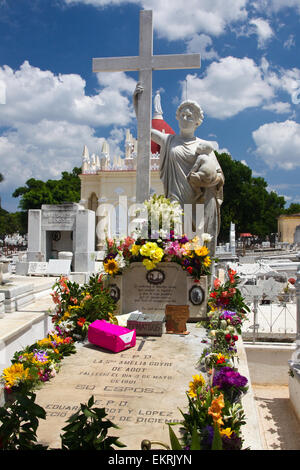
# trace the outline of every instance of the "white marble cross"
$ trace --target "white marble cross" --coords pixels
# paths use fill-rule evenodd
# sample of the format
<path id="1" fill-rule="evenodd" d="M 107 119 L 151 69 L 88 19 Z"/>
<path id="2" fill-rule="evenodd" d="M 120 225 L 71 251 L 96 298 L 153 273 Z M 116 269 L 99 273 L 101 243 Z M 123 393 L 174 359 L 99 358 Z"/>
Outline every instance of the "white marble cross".
<path id="1" fill-rule="evenodd" d="M 144 89 L 143 93 L 139 95 L 137 120 L 138 122 L 138 139 L 136 189 L 136 202 L 143 202 L 149 198 L 150 188 L 150 163 L 151 141 L 152 97 L 152 70 L 185 69 L 200 68 L 200 54 L 183 54 L 161 55 L 153 56 L 153 23 L 151 10 L 142 10 L 140 13 L 140 31 L 139 56 L 112 58 L 99 58 L 93 59 L 93 72 L 135 71 L 139 71 L 139 79 Z"/>

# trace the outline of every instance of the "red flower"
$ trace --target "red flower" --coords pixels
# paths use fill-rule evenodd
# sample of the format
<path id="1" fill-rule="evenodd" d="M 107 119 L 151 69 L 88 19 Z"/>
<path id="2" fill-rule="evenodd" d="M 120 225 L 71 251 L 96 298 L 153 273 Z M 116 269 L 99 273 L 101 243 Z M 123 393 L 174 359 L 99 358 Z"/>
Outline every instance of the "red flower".
<path id="1" fill-rule="evenodd" d="M 81 327 L 83 326 L 86 320 L 84 317 L 80 317 L 77 321 L 77 325 Z"/>
<path id="2" fill-rule="evenodd" d="M 192 274 L 193 270 L 193 269 L 190 265 L 189 267 L 188 265 L 187 270 L 189 273 L 190 274 Z"/>
<path id="3" fill-rule="evenodd" d="M 231 335 L 230 334 L 226 334 L 225 337 L 226 341 L 230 341 L 231 339 Z"/>
<path id="4" fill-rule="evenodd" d="M 211 292 L 210 295 L 211 298 L 217 298 L 218 294 L 215 292 Z"/>
<path id="5" fill-rule="evenodd" d="M 221 283 L 221 282 L 218 278 L 214 280 L 214 288 L 217 289 L 220 287 Z"/>
<path id="6" fill-rule="evenodd" d="M 238 336 L 236 335 L 233 336 L 234 341 L 237 341 L 238 340 Z"/>
<path id="7" fill-rule="evenodd" d="M 67 337 L 62 341 L 67 344 L 68 344 L 72 342 L 73 342 L 73 339 L 71 337 Z"/>

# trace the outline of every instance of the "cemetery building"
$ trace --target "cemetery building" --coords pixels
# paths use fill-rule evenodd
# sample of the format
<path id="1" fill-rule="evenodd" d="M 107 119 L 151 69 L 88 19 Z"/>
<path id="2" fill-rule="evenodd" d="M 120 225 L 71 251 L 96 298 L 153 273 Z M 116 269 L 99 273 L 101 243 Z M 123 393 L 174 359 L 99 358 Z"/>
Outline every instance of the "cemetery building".
<path id="1" fill-rule="evenodd" d="M 111 155 L 108 142 L 105 140 L 101 149 L 100 155 L 90 154 L 87 146 L 84 146 L 82 158 L 81 191 L 81 197 L 80 204 L 86 209 L 93 210 L 96 214 L 96 228 L 99 221 L 99 216 L 101 212 L 101 205 L 110 204 L 114 206 L 116 211 L 117 227 L 113 227 L 116 234 L 123 235 L 119 231 L 118 222 L 127 212 L 126 208 L 120 203 L 120 196 L 126 196 L 128 205 L 133 204 L 136 200 L 136 176 L 137 154 L 137 140 L 127 128 L 126 133 L 124 155 L 124 159 L 119 156 Z M 151 183 L 150 194 L 164 194 L 163 188 L 159 173 L 160 161 L 160 148 L 153 140 L 151 143 L 151 159 L 150 163 L 151 173 Z M 160 99 L 159 92 L 157 92 L 154 101 L 154 112 L 152 122 L 153 128 L 168 134 L 174 134 L 173 129 L 165 122 L 160 104 Z M 96 232 L 96 242 L 95 251 L 103 249 L 103 242 L 105 235 L 102 230 Z"/>
<path id="2" fill-rule="evenodd" d="M 295 243 L 300 243 L 300 212 L 295 214 L 283 214 L 278 217 L 278 233 L 280 242 L 287 242 L 292 244 Z"/>

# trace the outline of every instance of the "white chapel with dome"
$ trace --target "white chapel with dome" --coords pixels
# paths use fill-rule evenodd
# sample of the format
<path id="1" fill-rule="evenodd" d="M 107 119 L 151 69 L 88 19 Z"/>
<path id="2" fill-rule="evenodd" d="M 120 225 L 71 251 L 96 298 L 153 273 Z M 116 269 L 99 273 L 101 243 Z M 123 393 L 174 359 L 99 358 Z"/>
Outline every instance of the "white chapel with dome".
<path id="1" fill-rule="evenodd" d="M 125 143 L 125 158 L 118 157 L 111 155 L 107 141 L 103 143 L 100 156 L 95 154 L 89 155 L 89 150 L 85 144 L 82 157 L 82 172 L 80 176 L 81 182 L 81 197 L 80 204 L 86 209 L 93 210 L 96 214 L 96 228 L 98 224 L 101 212 L 101 205 L 109 204 L 114 206 L 117 216 L 117 225 L 120 218 L 125 216 L 125 209 L 122 205 L 120 196 L 126 196 L 128 205 L 133 204 L 136 199 L 136 170 L 137 140 L 134 138 L 129 129 L 127 129 Z M 164 194 L 163 187 L 159 173 L 160 161 L 160 147 L 152 140 L 151 145 L 151 185 L 150 194 Z M 154 100 L 154 110 L 152 122 L 152 127 L 168 134 L 174 134 L 173 129 L 164 121 L 159 92 L 156 92 Z M 105 235 L 104 231 L 98 229 L 96 232 L 96 250 L 101 250 L 103 246 L 103 242 Z M 121 236 L 123 234 L 118 232 L 118 227 L 115 227 L 115 232 Z M 126 219 L 127 217 L 127 206 L 126 208 Z"/>

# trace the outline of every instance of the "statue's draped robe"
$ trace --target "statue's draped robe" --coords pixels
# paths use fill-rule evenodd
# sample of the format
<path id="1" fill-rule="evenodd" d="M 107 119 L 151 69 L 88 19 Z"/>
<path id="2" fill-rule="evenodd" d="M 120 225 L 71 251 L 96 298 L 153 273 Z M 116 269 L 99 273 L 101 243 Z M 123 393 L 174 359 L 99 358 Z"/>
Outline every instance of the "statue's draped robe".
<path id="1" fill-rule="evenodd" d="M 215 165 L 214 172 L 203 179 L 199 180 L 199 188 L 194 190 L 187 179 L 187 177 L 195 164 L 197 159 L 196 149 L 199 143 L 207 142 L 195 137 L 194 139 L 186 141 L 179 135 L 168 135 L 164 145 L 161 145 L 160 154 L 160 177 L 163 183 L 165 196 L 171 200 L 178 201 L 184 210 L 184 204 L 204 204 L 204 232 L 214 236 L 209 246 L 211 256 L 215 256 L 215 250 L 217 238 L 220 228 L 220 206 L 223 200 L 223 192 L 224 176 L 214 152 L 212 152 L 203 158 L 214 159 Z M 192 213 L 193 230 L 197 231 L 196 222 L 195 211 Z"/>

